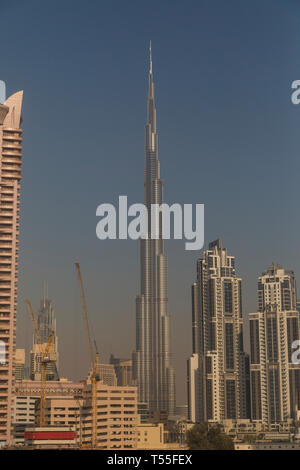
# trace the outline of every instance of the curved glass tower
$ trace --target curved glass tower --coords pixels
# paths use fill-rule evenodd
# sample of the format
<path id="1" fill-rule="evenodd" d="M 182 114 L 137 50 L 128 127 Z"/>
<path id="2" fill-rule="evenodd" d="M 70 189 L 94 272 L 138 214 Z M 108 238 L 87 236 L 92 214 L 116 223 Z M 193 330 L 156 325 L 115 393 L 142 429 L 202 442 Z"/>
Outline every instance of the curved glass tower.
<path id="1" fill-rule="evenodd" d="M 150 59 L 148 105 L 147 120 L 145 128 L 145 154 L 144 201 L 148 211 L 148 239 L 141 239 L 141 277 L 140 294 L 136 299 L 136 350 L 134 354 L 134 373 L 139 389 L 139 402 L 148 402 L 150 411 L 168 411 L 169 415 L 175 412 L 175 375 L 172 365 L 170 319 L 168 312 L 167 257 L 164 251 L 164 242 L 162 238 L 161 229 L 157 239 L 151 239 L 151 204 L 163 204 L 163 182 L 160 177 L 160 163 L 158 159 L 158 138 L 156 128 L 156 114 L 152 65 L 151 42 L 150 44 Z"/>

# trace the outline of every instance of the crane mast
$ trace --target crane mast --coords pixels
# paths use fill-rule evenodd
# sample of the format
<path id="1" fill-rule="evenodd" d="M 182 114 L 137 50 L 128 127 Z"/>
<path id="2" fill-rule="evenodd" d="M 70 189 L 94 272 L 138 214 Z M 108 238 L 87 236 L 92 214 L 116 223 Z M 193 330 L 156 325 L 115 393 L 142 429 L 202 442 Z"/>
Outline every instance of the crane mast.
<path id="1" fill-rule="evenodd" d="M 97 370 L 97 359 L 98 353 L 95 358 L 95 356 L 89 322 L 87 310 L 85 293 L 84 289 L 82 276 L 79 262 L 75 262 L 75 265 L 77 273 L 80 291 L 82 310 L 83 317 L 86 328 L 88 343 L 91 365 L 91 398 L 92 420 L 92 441 L 91 443 L 93 448 L 97 446 L 97 382 L 99 378 Z"/>

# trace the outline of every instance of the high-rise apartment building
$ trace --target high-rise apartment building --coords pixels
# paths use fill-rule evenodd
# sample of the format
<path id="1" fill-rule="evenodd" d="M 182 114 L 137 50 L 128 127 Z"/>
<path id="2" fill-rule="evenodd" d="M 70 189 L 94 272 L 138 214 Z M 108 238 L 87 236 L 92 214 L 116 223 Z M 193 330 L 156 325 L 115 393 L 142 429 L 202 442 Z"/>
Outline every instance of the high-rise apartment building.
<path id="1" fill-rule="evenodd" d="M 145 148 L 144 203 L 148 210 L 148 218 L 147 239 L 141 239 L 141 275 L 140 292 L 136 300 L 136 350 L 133 355 L 134 371 L 134 377 L 137 381 L 139 393 L 139 402 L 147 402 L 151 411 L 159 410 L 174 414 L 175 410 L 175 375 L 172 363 L 170 317 L 168 309 L 167 262 L 161 230 L 157 239 L 151 238 L 151 204 L 163 204 L 164 194 L 163 182 L 160 175 L 160 163 L 158 157 L 158 138 L 156 124 L 156 112 L 154 96 L 154 88 L 152 68 L 151 46 L 150 48 L 150 63 L 147 123 L 145 129 Z"/>
<path id="2" fill-rule="evenodd" d="M 284 270 L 280 265 L 273 263 L 258 279 L 258 312 L 250 314 L 250 335 L 251 357 L 250 371 L 251 383 L 251 409 L 252 419 L 266 424 L 283 422 L 295 416 L 300 407 L 300 366 L 297 362 L 293 363 L 293 342 L 300 339 L 300 333 L 299 312 L 296 307 L 296 284 L 293 271 Z"/>
<path id="3" fill-rule="evenodd" d="M 12 431 L 11 421 L 12 415 L 12 404 L 14 384 L 14 375 L 17 299 L 19 226 L 20 190 L 22 154 L 22 140 L 21 115 L 23 92 L 19 91 L 7 99 L 4 104 L 0 104 L 0 340 L 1 352 L 5 347 L 4 357 L 1 353 L 0 370 L 0 446 L 11 441 Z"/>
<path id="4" fill-rule="evenodd" d="M 247 417 L 249 410 L 246 375 L 247 369 L 247 357 L 243 349 L 242 283 L 241 278 L 237 277 L 235 267 L 235 257 L 227 255 L 227 250 L 222 247 L 221 240 L 219 239 L 209 244 L 209 248 L 197 262 L 197 282 L 192 285 L 192 307 L 193 353 L 188 362 L 188 392 L 189 418 L 198 422 L 206 421 L 219 422 L 225 419 L 238 419 Z"/>
<path id="5" fill-rule="evenodd" d="M 49 299 L 47 295 L 47 290 L 45 289 L 44 297 L 41 301 L 40 307 L 37 318 L 37 324 L 40 337 L 41 345 L 35 333 L 34 335 L 33 346 L 30 352 L 30 376 L 31 380 L 41 380 L 41 364 L 42 352 L 44 351 L 50 335 L 53 331 L 53 338 L 51 346 L 51 352 L 57 361 L 47 364 L 47 381 L 55 380 L 59 380 L 58 371 L 59 356 L 58 353 L 58 341 L 56 331 L 56 319 L 54 313 L 54 308 L 52 300 Z"/>

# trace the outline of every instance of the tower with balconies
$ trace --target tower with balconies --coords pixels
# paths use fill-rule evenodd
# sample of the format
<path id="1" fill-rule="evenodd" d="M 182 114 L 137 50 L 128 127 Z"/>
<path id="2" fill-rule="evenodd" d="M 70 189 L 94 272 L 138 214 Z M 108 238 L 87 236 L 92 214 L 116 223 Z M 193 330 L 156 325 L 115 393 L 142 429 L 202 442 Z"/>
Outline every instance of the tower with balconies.
<path id="1" fill-rule="evenodd" d="M 192 286 L 192 314 L 193 354 L 188 361 L 188 390 L 189 418 L 198 422 L 220 422 L 226 419 L 247 419 L 250 413 L 248 371 L 248 356 L 244 351 L 243 340 L 242 279 L 236 275 L 235 256 L 229 256 L 227 250 L 223 248 L 221 240 L 217 239 L 209 244 L 209 248 L 203 252 L 202 256 L 197 263 L 197 280 Z"/>
<path id="2" fill-rule="evenodd" d="M 258 311 L 249 314 L 250 328 L 250 336 L 251 358 L 250 368 L 251 386 L 251 415 L 253 421 L 260 421 L 265 424 L 271 424 L 283 422 L 291 418 L 295 418 L 300 409 L 300 364 L 293 359 L 294 345 L 300 338 L 300 315 L 297 309 L 295 276 L 293 271 L 284 269 L 278 263 L 274 263 L 258 278 Z"/>
<path id="3" fill-rule="evenodd" d="M 17 292 L 18 268 L 19 222 L 20 198 L 20 189 L 22 154 L 22 142 L 21 115 L 23 92 L 19 91 L 8 98 L 4 104 L 0 104 L 0 343 L 2 351 L 0 365 L 0 446 L 11 442 L 11 416 L 14 381 L 14 363 L 15 359 Z"/>

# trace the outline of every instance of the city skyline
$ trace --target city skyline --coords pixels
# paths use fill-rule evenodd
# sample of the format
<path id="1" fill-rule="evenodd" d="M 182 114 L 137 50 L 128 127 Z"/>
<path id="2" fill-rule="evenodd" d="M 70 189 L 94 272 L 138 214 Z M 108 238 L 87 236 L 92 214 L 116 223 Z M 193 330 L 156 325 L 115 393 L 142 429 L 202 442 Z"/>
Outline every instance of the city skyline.
<path id="1" fill-rule="evenodd" d="M 239 261 L 238 271 L 244 280 L 244 311 L 256 311 L 256 276 L 275 260 L 299 276 L 300 260 L 296 247 L 300 224 L 297 212 L 298 133 L 299 109 L 290 103 L 290 83 L 298 77 L 295 43 L 298 35 L 292 9 L 285 12 L 277 5 L 270 21 L 267 4 L 263 7 L 256 3 L 263 21 L 259 22 L 253 8 L 246 25 L 242 6 L 230 1 L 227 12 L 219 1 L 219 17 L 215 15 L 216 7 L 193 5 L 185 11 L 176 1 L 168 30 L 169 12 L 162 6 L 158 18 L 144 6 L 122 10 L 133 26 L 140 20 L 144 30 L 138 26 L 129 33 L 119 18 L 111 35 L 105 25 L 89 19 L 91 15 L 99 20 L 100 8 L 93 3 L 88 18 L 77 2 L 72 25 L 67 27 L 68 7 L 60 6 L 61 18 L 57 25 L 57 37 L 45 26 L 46 14 L 36 2 L 35 15 L 30 15 L 26 7 L 18 3 L 19 12 L 15 18 L 16 32 L 3 56 L 0 79 L 5 80 L 9 94 L 20 88 L 26 89 L 24 115 L 26 162 L 22 191 L 20 296 L 18 310 L 18 346 L 28 345 L 32 337 L 32 329 L 23 299 L 29 297 L 36 306 L 41 288 L 40 279 L 48 279 L 58 314 L 60 338 L 73 337 L 68 345 L 60 343 L 63 375 L 84 377 L 87 363 L 86 346 L 81 337 L 80 307 L 73 271 L 73 260 L 78 257 L 85 266 L 88 303 L 101 354 L 108 358 L 112 351 L 121 356 L 129 356 L 134 344 L 134 294 L 138 289 L 138 248 L 135 242 L 99 242 L 95 236 L 95 210 L 99 202 L 113 199 L 123 191 L 134 201 L 142 200 L 143 142 L 142 135 L 146 89 L 145 73 L 148 61 L 145 52 L 150 37 L 154 43 L 159 99 L 160 152 L 163 157 L 163 176 L 168 175 L 168 199 L 206 204 L 206 242 L 220 236 Z M 167 243 L 169 262 L 169 309 L 173 316 L 175 345 L 175 364 L 179 377 L 185 376 L 185 359 L 191 354 L 190 313 L 190 284 L 193 280 L 197 253 L 185 253 L 181 242 Z M 16 12 L 13 6 L 0 6 L 4 32 L 8 35 L 9 17 Z M 102 15 L 112 25 L 115 16 L 107 6 Z M 179 380 L 179 404 L 185 400 L 185 386 Z M 241 22 L 237 25 L 230 15 L 234 12 L 240 14 Z M 57 8 L 54 3 L 48 7 L 49 19 Z M 278 61 L 284 57 L 286 67 L 278 71 Z M 33 49 L 38 59 L 31 59 L 27 51 Z M 38 33 L 43 39 L 39 48 L 35 39 Z M 255 39 L 250 29 L 252 22 L 256 25 Z M 280 29 L 282 14 L 287 28 Z M 82 357 L 76 356 L 79 347 L 83 352 Z M 113 295 L 116 284 L 119 296 Z M 85 36 L 84 47 L 79 36 Z M 115 332 L 116 321 L 121 327 Z M 210 32 L 204 22 L 211 24 Z M 72 319 L 71 333 L 68 323 Z"/>

